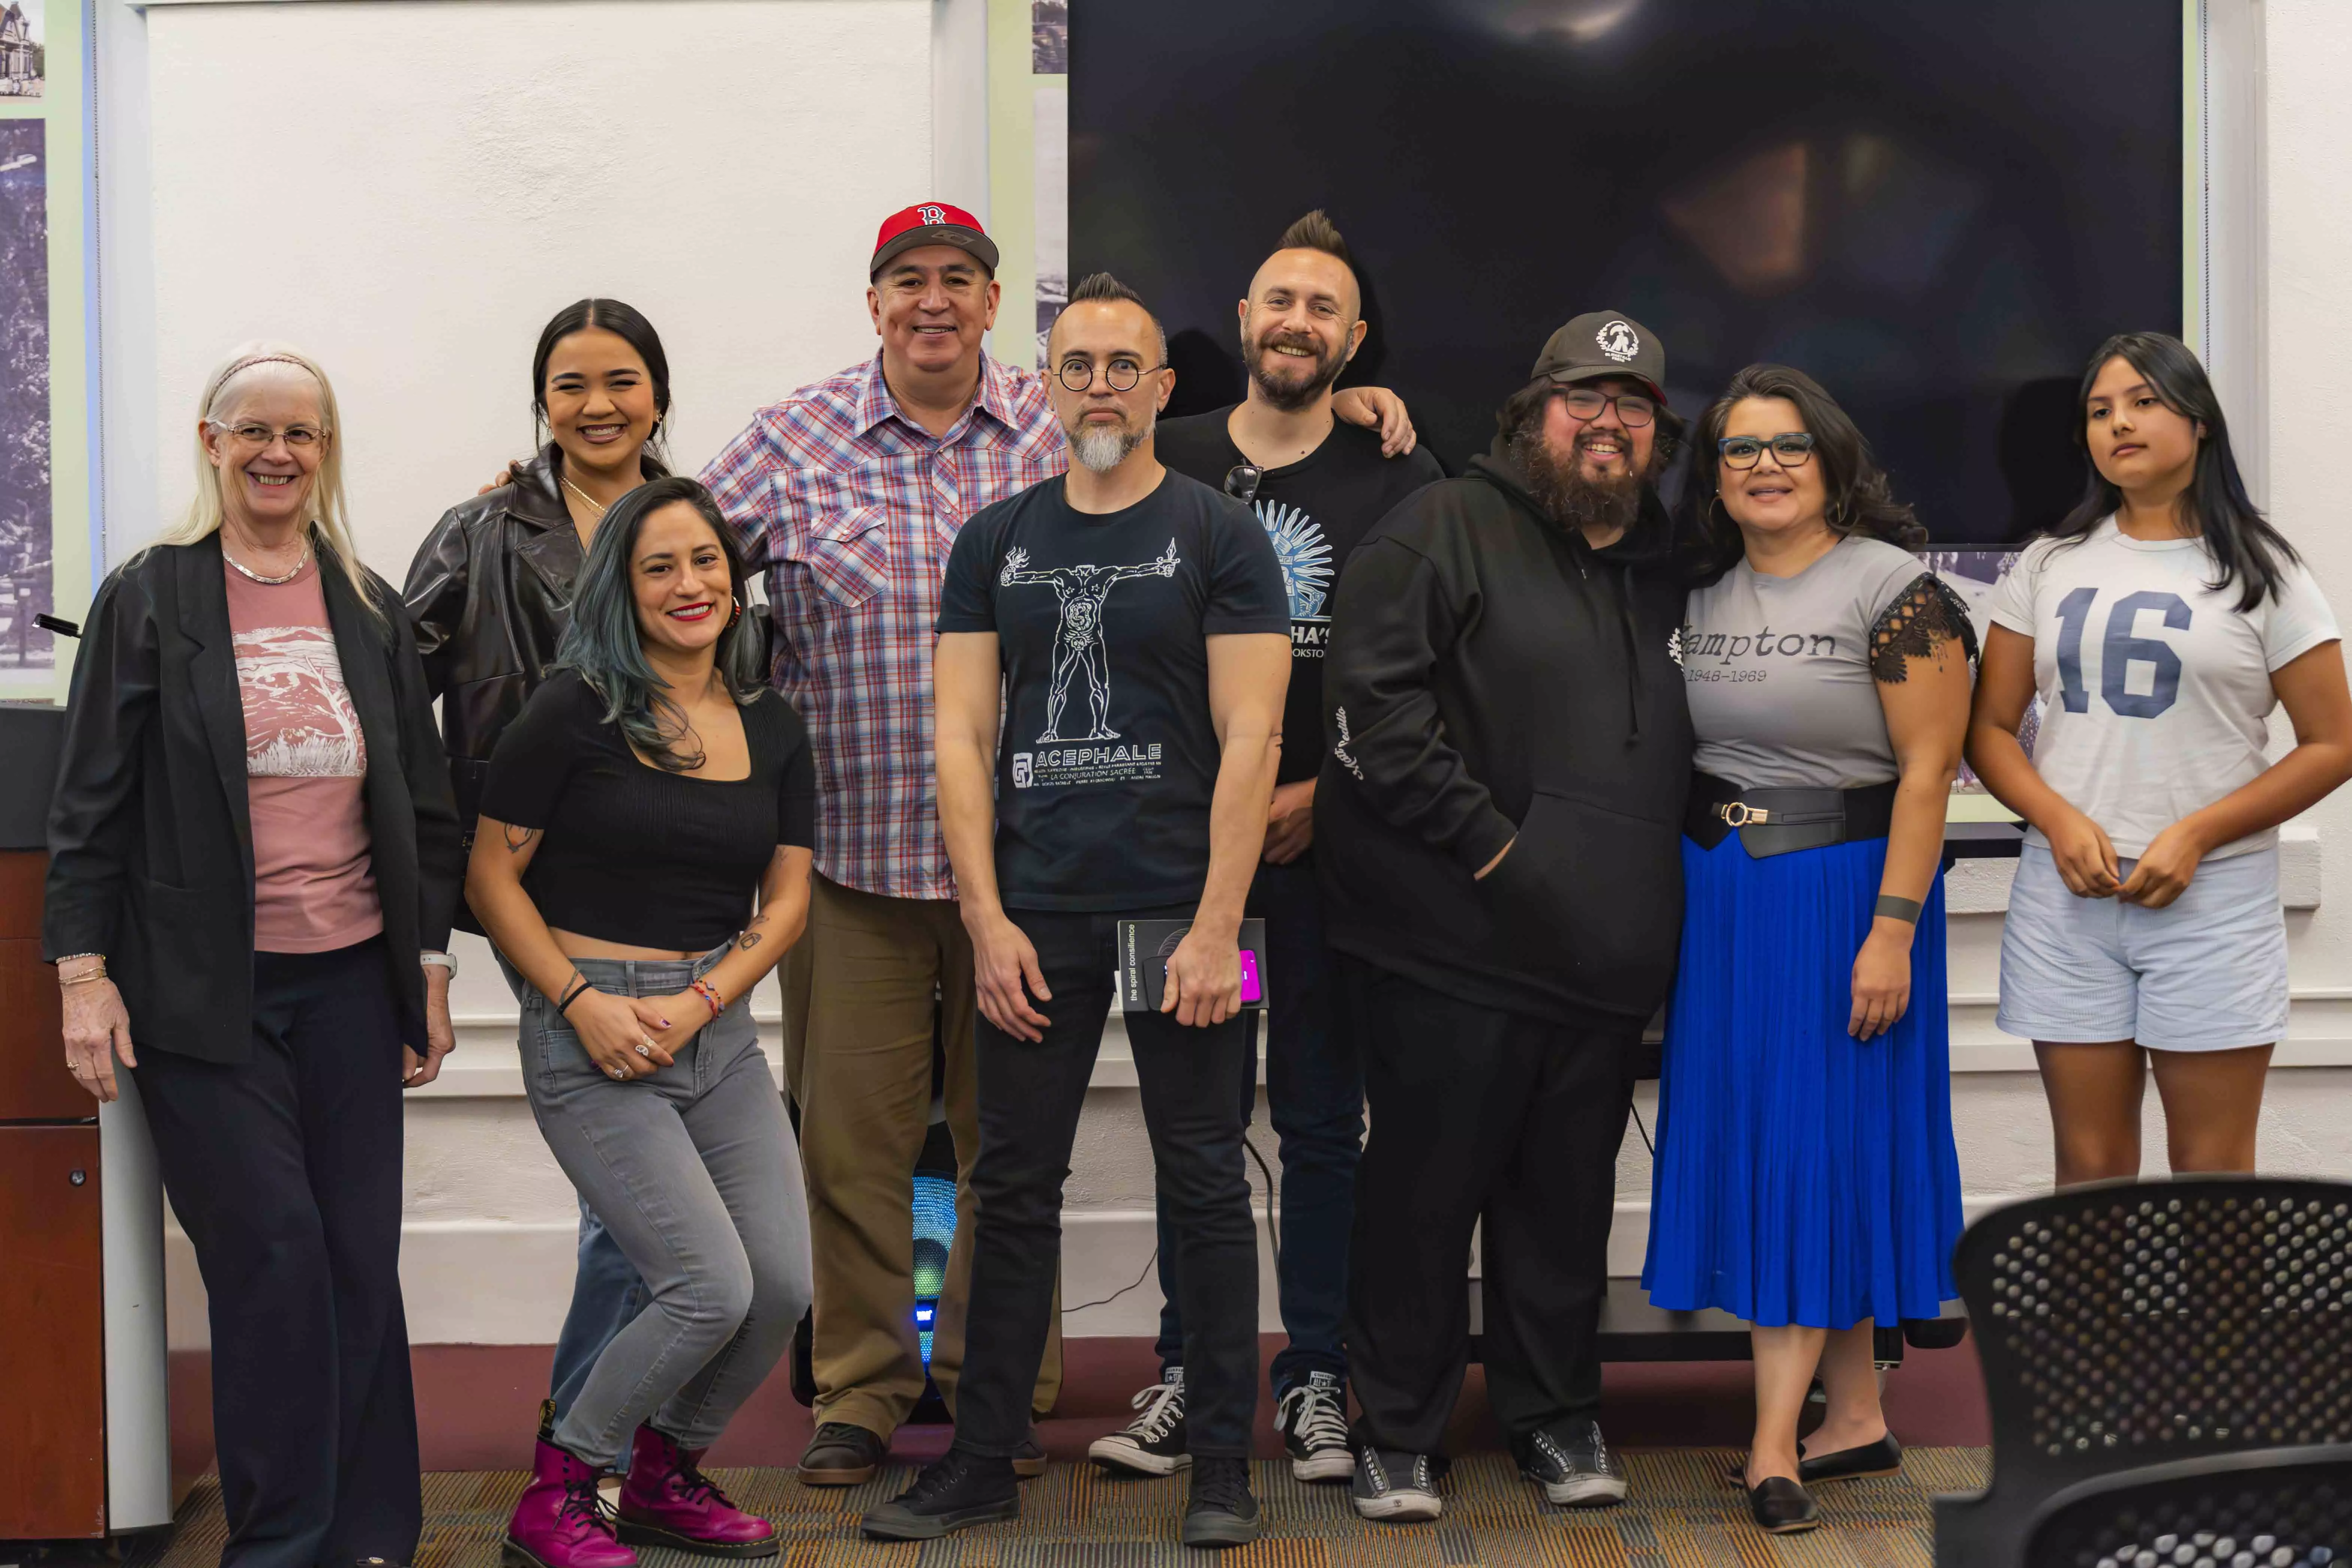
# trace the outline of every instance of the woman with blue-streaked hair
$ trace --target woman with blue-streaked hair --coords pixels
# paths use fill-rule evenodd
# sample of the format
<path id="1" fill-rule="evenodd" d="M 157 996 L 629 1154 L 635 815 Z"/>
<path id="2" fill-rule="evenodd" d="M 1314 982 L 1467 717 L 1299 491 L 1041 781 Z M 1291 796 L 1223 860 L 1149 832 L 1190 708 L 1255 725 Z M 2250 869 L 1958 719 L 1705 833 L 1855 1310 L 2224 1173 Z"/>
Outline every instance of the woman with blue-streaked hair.
<path id="1" fill-rule="evenodd" d="M 807 733 L 793 709 L 761 681 L 741 626 L 746 568 L 710 496 L 694 480 L 665 477 L 622 497 L 599 526 L 580 576 L 555 675 L 536 692 L 493 752 L 467 876 L 467 899 L 502 956 L 527 981 L 520 1034 L 532 1111 L 559 1162 L 646 1284 L 652 1300 L 600 1353 L 573 1401 L 543 1436 L 506 1540 L 510 1554 L 541 1568 L 627 1568 L 635 1543 L 741 1559 L 777 1553 L 774 1527 L 733 1507 L 697 1467 L 700 1456 L 774 1365 L 812 1296 L 806 1212 L 797 1150 L 748 1011 L 749 992 L 802 934 L 807 910 L 814 790 Z M 627 1474 L 614 1517 L 597 1507 L 597 1482 L 627 1454 Z"/>

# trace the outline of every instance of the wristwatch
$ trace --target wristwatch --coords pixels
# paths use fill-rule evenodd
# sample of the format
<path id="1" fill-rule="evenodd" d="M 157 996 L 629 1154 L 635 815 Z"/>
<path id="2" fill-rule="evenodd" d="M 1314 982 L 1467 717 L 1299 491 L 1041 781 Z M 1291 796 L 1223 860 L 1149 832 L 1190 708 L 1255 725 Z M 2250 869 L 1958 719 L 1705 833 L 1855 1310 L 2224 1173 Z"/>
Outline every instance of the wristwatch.
<path id="1" fill-rule="evenodd" d="M 422 964 L 442 967 L 448 971 L 452 982 L 456 977 L 459 967 L 455 956 L 447 952 L 428 951 L 419 953 Z"/>

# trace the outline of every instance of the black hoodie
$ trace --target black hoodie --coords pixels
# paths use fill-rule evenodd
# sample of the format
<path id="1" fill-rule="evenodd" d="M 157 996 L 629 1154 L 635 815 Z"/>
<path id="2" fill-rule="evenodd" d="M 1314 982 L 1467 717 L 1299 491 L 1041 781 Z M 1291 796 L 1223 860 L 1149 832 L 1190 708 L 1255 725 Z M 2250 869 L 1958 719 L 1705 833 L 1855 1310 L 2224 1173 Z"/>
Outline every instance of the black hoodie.
<path id="1" fill-rule="evenodd" d="M 1422 489 L 1393 510 L 1351 556 L 1338 585 L 1324 692 L 1329 752 L 1317 792 L 1316 857 L 1334 947 L 1472 1004 L 1540 1017 L 1647 1019 L 1666 997 L 1675 964 L 1683 905 L 1678 841 L 1694 746 L 1680 668 L 1672 650 L 1685 600 L 1654 496 L 1624 542 L 1602 552 L 1546 519 L 1500 445 L 1461 477 Z M 1511 851 L 1484 882 L 1473 876 L 1508 844 Z"/>

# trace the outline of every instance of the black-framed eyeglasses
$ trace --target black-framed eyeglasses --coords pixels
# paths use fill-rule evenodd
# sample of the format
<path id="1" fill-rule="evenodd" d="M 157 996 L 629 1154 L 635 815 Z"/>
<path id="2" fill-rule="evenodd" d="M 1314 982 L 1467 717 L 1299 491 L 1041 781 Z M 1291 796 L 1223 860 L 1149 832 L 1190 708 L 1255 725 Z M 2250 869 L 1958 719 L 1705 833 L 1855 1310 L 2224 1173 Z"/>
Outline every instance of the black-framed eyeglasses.
<path id="1" fill-rule="evenodd" d="M 1265 476 L 1265 470 L 1256 465 L 1244 462 L 1229 469 L 1223 479 L 1223 488 L 1225 494 L 1246 505 L 1254 503 Z"/>
<path id="2" fill-rule="evenodd" d="M 1658 404 L 1652 398 L 1641 394 L 1607 395 L 1593 387 L 1577 386 L 1564 389 L 1560 394 L 1570 414 L 1577 418 L 1587 421 L 1599 417 L 1607 407 L 1614 404 L 1621 422 L 1629 427 L 1647 426 L 1654 418 Z"/>
<path id="3" fill-rule="evenodd" d="M 1802 432 L 1780 433 L 1769 438 L 1749 437 L 1723 437 L 1717 443 L 1720 458 L 1725 466 L 1737 469 L 1754 468 L 1768 447 L 1780 466 L 1785 468 L 1799 467 L 1810 460 L 1816 441 L 1812 434 Z"/>
<path id="4" fill-rule="evenodd" d="M 1132 390 L 1145 374 L 1167 367 L 1166 363 L 1147 368 L 1132 358 L 1115 357 L 1098 372 L 1112 391 L 1122 392 Z M 1057 373 L 1062 384 L 1073 393 L 1082 393 L 1091 388 L 1098 373 L 1096 366 L 1083 356 L 1072 355 L 1062 363 Z"/>

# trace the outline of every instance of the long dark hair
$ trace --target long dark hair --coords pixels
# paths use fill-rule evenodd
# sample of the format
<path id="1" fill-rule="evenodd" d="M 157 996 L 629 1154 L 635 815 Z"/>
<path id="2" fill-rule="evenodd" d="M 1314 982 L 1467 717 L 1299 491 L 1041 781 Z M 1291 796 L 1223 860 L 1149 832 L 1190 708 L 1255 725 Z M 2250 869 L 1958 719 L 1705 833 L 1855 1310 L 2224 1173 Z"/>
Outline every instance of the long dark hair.
<path id="1" fill-rule="evenodd" d="M 641 311 L 614 299 L 583 299 L 555 313 L 540 334 L 531 367 L 531 403 L 538 438 L 543 446 L 547 416 L 546 385 L 549 362 L 555 348 L 566 338 L 590 329 L 608 330 L 626 342 L 644 362 L 654 389 L 656 422 L 641 453 L 641 466 L 649 479 L 670 474 L 664 431 L 671 407 L 670 372 L 666 352 L 656 331 Z"/>
<path id="2" fill-rule="evenodd" d="M 2120 357 L 2131 365 L 2167 408 L 2204 426 L 2191 481 L 2181 500 L 2189 510 L 2216 570 L 2208 585 L 2217 593 L 2239 584 L 2238 613 L 2250 613 L 2276 590 L 2284 567 L 2301 558 L 2252 502 L 2235 461 L 2221 405 L 2201 362 L 2180 340 L 2158 332 L 2125 332 L 2108 338 L 2092 356 L 2084 372 L 2075 406 L 2074 438 L 2087 451 L 2088 399 L 2098 375 L 2109 361 Z M 2084 498 L 2048 534 L 2067 543 L 2080 542 L 2121 508 L 2122 493 L 2091 465 Z"/>
<path id="3" fill-rule="evenodd" d="M 606 703 L 605 722 L 617 723 L 625 737 L 666 772 L 690 773 L 704 765 L 705 754 L 675 750 L 688 728 L 683 711 L 655 674 L 642 649 L 631 571 L 635 545 L 646 520 L 662 508 L 682 501 L 692 506 L 713 529 L 728 565 L 730 596 L 743 605 L 749 571 L 740 546 L 711 495 L 696 480 L 686 477 L 664 477 L 641 486 L 617 500 L 599 525 L 575 585 L 570 624 L 558 647 L 557 666 L 576 670 Z M 716 648 L 716 670 L 739 705 L 753 701 L 761 687 L 755 647 L 740 614 L 722 631 Z"/>
<path id="4" fill-rule="evenodd" d="M 1756 363 L 1740 370 L 1699 419 L 1686 501 L 1706 542 L 1706 573 L 1717 576 L 1742 558 L 1746 548 L 1738 526 L 1720 505 L 1719 442 L 1732 408 L 1744 399 L 1782 399 L 1795 405 L 1804 429 L 1813 437 L 1812 462 L 1821 465 L 1827 498 L 1826 521 L 1841 538 L 1859 533 L 1913 550 L 1926 543 L 1928 536 L 1911 507 L 1895 500 L 1886 474 L 1877 466 L 1865 437 L 1832 395 L 1805 373 L 1782 364 Z"/>

